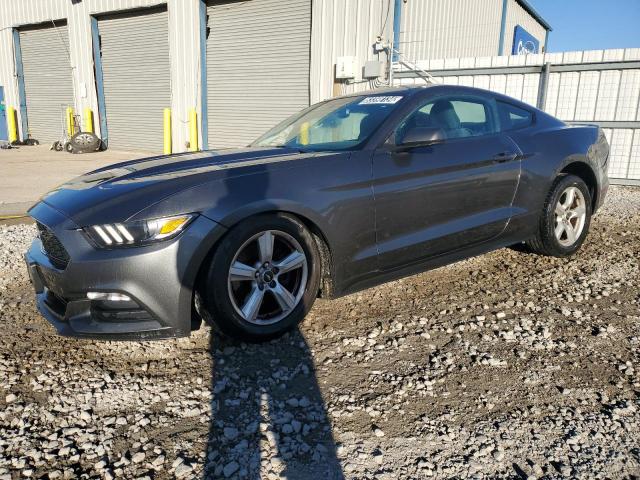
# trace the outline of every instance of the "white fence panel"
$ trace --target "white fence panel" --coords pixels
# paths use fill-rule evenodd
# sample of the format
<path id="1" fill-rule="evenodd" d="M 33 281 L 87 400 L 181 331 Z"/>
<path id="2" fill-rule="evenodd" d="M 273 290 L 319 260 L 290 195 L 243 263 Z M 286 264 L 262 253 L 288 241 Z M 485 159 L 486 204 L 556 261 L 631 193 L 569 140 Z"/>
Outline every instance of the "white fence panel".
<path id="1" fill-rule="evenodd" d="M 595 117 L 596 105 L 598 97 L 598 92 L 601 73 L 597 71 L 580 72 L 580 86 L 577 97 L 575 117 L 580 120 L 589 121 L 593 121 Z"/>
<path id="2" fill-rule="evenodd" d="M 621 72 L 616 70 L 610 70 L 601 72 L 600 86 L 598 94 L 598 98 L 595 117 L 602 121 L 611 121 L 615 120 L 615 111 L 617 103 L 619 86 L 620 84 Z"/>

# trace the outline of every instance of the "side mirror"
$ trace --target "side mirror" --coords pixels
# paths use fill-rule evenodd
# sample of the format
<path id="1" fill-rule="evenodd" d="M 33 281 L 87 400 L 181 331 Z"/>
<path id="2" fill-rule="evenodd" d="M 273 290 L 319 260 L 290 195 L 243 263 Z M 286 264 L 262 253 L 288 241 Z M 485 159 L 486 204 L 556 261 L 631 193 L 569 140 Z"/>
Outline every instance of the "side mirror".
<path id="1" fill-rule="evenodd" d="M 401 144 L 396 146 L 401 149 L 408 148 L 426 146 L 442 143 L 445 139 L 445 133 L 441 128 L 425 127 L 415 127 L 408 130 L 405 134 Z"/>

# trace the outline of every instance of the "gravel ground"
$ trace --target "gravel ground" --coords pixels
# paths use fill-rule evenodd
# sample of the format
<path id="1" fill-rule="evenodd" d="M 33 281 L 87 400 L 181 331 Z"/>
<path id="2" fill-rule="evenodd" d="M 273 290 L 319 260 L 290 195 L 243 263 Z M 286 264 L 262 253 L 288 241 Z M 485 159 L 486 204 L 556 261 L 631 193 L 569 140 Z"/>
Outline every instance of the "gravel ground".
<path id="1" fill-rule="evenodd" d="M 217 338 L 205 327 L 187 339 L 147 343 L 94 342 L 60 338 L 36 312 L 21 257 L 35 231 L 31 225 L 0 226 L 0 479 L 31 478 L 294 478 L 306 479 L 489 478 L 639 478 L 640 466 L 640 189 L 612 187 L 605 208 L 595 217 L 587 243 L 577 256 L 569 260 L 552 259 L 507 249 L 355 294 L 335 301 L 318 301 L 300 330 L 265 345 L 236 344 Z"/>

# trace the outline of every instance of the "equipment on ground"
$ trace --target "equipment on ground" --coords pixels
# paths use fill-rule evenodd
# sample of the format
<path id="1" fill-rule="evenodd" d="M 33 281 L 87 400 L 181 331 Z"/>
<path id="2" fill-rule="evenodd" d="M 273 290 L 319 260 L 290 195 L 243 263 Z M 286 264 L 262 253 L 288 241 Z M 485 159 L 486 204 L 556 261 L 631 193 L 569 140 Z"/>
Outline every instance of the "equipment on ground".
<path id="1" fill-rule="evenodd" d="M 92 132 L 81 131 L 81 122 L 80 115 L 74 115 L 72 107 L 67 105 L 61 105 L 61 136 L 60 140 L 54 142 L 51 147 L 51 150 L 60 151 L 65 151 L 69 153 L 90 153 L 99 150 L 101 146 L 101 140 Z"/>

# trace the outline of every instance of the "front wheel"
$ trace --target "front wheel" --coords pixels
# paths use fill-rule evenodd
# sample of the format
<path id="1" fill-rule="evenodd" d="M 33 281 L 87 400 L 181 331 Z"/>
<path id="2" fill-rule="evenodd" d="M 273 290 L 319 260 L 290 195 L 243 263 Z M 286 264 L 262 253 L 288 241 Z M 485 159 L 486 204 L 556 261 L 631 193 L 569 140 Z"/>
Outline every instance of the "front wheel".
<path id="1" fill-rule="evenodd" d="M 538 234 L 526 244 L 535 252 L 549 256 L 566 257 L 573 255 L 582 245 L 587 235 L 590 224 L 592 199 L 588 187 L 582 179 L 573 175 L 566 175 L 556 179 L 547 197 L 544 208 L 539 221 Z"/>
<path id="2" fill-rule="evenodd" d="M 205 281 L 200 287 L 199 292 L 205 312 L 203 316 L 224 334 L 243 340 L 262 341 L 279 336 L 301 322 L 315 301 L 320 283 L 320 264 L 318 248 L 313 237 L 304 225 L 291 216 L 281 215 L 262 215 L 246 220 L 229 231 L 215 251 Z"/>

